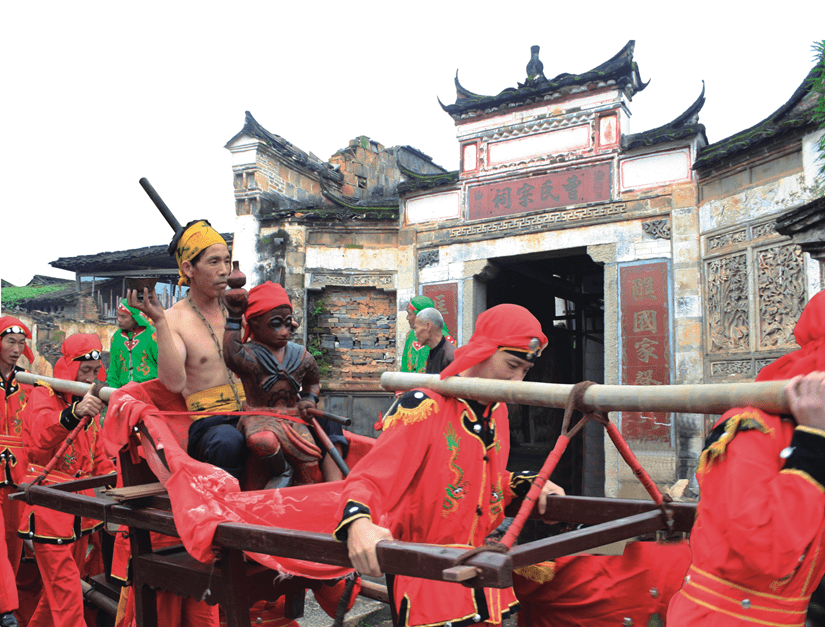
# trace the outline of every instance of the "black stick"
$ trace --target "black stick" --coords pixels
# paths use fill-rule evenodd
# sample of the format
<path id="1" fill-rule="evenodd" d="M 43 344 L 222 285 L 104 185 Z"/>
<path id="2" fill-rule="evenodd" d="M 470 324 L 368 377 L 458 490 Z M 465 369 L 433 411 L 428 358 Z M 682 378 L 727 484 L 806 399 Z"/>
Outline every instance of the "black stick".
<path id="1" fill-rule="evenodd" d="M 173 230 L 175 234 L 169 250 L 170 254 L 174 254 L 177 243 L 184 230 L 182 226 L 162 199 L 150 183 L 147 178 L 143 177 L 138 181 L 164 218 Z"/>

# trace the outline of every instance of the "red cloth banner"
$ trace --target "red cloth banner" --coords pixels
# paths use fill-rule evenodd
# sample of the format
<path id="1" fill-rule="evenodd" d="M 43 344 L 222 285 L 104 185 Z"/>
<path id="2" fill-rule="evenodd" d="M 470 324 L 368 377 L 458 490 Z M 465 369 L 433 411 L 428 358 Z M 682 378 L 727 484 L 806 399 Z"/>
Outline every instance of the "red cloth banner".
<path id="1" fill-rule="evenodd" d="M 668 265 L 665 261 L 621 267 L 620 272 L 621 308 L 622 384 L 635 385 L 669 385 L 671 380 L 670 320 L 668 290 Z M 623 438 L 630 440 L 669 443 L 671 435 L 671 414 L 666 412 L 622 412 L 621 422 Z"/>

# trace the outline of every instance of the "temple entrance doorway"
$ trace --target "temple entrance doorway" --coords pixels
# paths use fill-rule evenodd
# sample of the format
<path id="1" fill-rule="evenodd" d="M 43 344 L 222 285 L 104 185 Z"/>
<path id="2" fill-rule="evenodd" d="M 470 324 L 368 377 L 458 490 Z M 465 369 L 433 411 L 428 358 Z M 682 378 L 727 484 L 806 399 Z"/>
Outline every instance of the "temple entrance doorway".
<path id="1" fill-rule="evenodd" d="M 492 277 L 487 283 L 487 308 L 506 302 L 524 306 L 539 319 L 549 344 L 527 376 L 526 381 L 571 384 L 586 380 L 602 383 L 604 379 L 604 272 L 602 264 L 594 262 L 582 248 L 491 259 Z M 538 470 L 554 445 L 560 433 L 564 411 L 560 409 L 512 405 L 509 409 L 510 418 L 511 450 L 509 468 L 513 470 L 532 469 Z M 550 480 L 566 488 L 566 494 L 604 496 L 604 432 L 602 426 L 588 424 L 580 435 L 572 440 Z"/>

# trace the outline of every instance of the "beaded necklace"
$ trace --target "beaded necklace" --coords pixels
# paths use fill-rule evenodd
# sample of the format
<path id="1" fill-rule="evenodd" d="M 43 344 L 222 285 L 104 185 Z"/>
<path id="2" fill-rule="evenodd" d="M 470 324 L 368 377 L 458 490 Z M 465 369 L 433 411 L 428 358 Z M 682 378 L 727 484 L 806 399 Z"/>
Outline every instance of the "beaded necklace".
<path id="1" fill-rule="evenodd" d="M 193 310 L 199 316 L 210 333 L 221 360 L 226 370 L 229 384 L 235 397 L 238 409 L 242 408 L 241 400 L 239 395 L 231 373 L 224 359 L 222 347 L 214 332 L 212 326 L 192 300 L 188 293 L 186 299 Z M 226 319 L 226 311 L 222 302 L 220 304 L 223 317 Z"/>

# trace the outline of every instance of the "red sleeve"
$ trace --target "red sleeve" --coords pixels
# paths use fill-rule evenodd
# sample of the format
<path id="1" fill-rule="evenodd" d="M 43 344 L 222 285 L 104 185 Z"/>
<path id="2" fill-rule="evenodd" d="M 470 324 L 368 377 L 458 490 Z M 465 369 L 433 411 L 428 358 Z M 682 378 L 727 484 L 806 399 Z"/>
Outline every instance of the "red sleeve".
<path id="1" fill-rule="evenodd" d="M 338 511 L 342 513 L 341 521 L 334 532 L 339 541 L 346 539 L 346 527 L 357 518 L 369 517 L 377 524 L 381 524 L 381 517 L 396 508 L 415 488 L 416 484 L 427 480 L 423 476 L 428 454 L 433 442 L 433 427 L 437 425 L 442 399 L 430 392 L 412 391 L 402 396 L 396 410 L 385 419 L 382 433 L 373 448 L 359 463 L 345 480 Z"/>
<path id="2" fill-rule="evenodd" d="M 49 387 L 37 386 L 34 390 L 24 412 L 23 445 L 29 461 L 36 464 L 45 465 L 50 461 L 54 453 L 54 449 L 64 441 L 69 432 L 66 427 L 61 424 L 61 417 L 67 406 Z"/>
<path id="3" fill-rule="evenodd" d="M 106 451 L 106 447 L 103 435 L 103 427 L 101 423 L 101 418 L 99 415 L 94 418 L 94 429 L 96 430 L 93 465 L 93 475 L 104 475 L 116 472 L 116 467 L 113 460 Z"/>
<path id="4" fill-rule="evenodd" d="M 784 470 L 786 460 L 793 454 L 791 441 L 794 436 L 794 424 L 748 408 L 728 411 L 713 433 L 722 435 L 703 454 L 697 474 L 701 492 L 698 519 L 693 531 L 694 564 L 717 564 L 721 572 L 760 572 L 778 579 L 788 575 L 821 532 L 825 519 L 825 494 L 821 484 L 805 471 Z M 825 432 L 817 437 L 821 455 L 825 456 Z"/>

